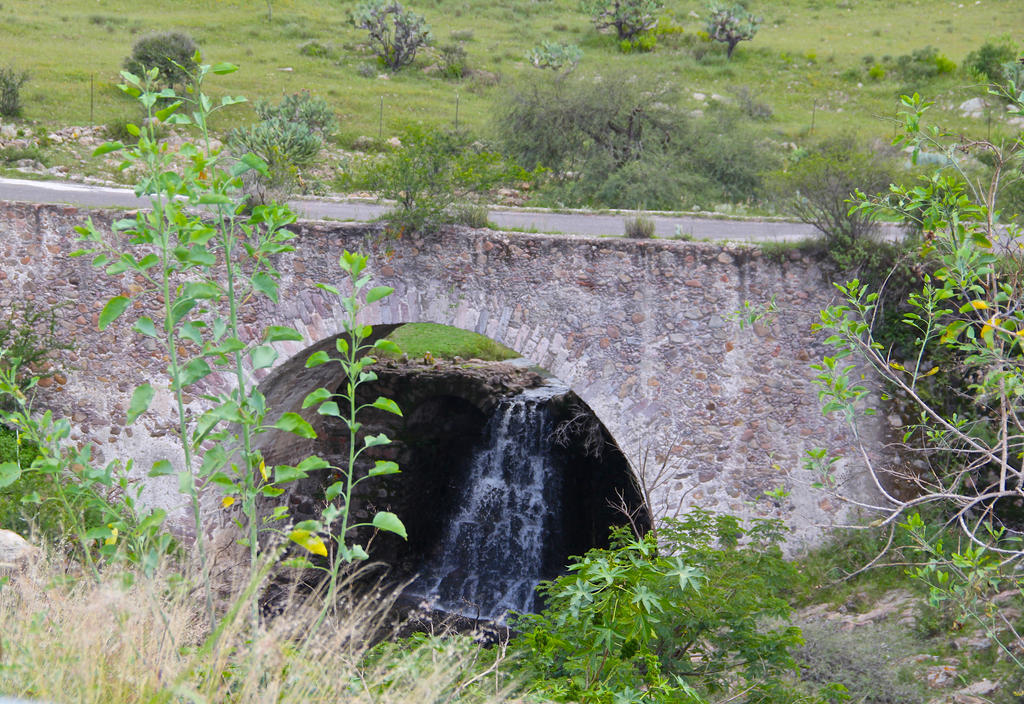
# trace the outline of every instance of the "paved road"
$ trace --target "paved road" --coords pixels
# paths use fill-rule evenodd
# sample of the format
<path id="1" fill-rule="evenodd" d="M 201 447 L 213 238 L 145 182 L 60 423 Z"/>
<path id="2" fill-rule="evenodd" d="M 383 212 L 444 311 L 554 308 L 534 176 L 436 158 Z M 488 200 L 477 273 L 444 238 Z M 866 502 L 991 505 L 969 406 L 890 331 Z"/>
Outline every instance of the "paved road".
<path id="1" fill-rule="evenodd" d="M 671 237 L 680 232 L 699 239 L 757 241 L 777 241 L 799 239 L 816 236 L 816 230 L 804 223 L 760 220 L 735 220 L 690 216 L 653 215 L 656 236 Z M 147 201 L 138 199 L 130 189 L 93 186 L 66 182 L 7 179 L 0 178 L 0 200 L 15 200 L 48 203 L 63 203 L 94 207 L 144 207 Z M 633 214 L 590 214 L 577 212 L 559 213 L 537 210 L 499 208 L 491 211 L 490 220 L 500 227 L 533 231 L 596 236 L 621 236 L 624 231 L 624 221 Z M 322 199 L 299 199 L 290 203 L 302 217 L 355 221 L 369 221 L 386 212 L 386 206 L 366 202 Z"/>

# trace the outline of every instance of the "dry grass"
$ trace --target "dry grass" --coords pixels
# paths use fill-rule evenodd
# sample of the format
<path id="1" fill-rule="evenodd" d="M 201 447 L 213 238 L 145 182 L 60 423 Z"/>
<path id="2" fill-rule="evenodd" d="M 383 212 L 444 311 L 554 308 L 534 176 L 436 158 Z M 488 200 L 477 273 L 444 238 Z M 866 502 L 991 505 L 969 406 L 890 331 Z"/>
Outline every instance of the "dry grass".
<path id="1" fill-rule="evenodd" d="M 58 703 L 235 702 L 275 704 L 329 702 L 391 704 L 477 701 L 484 704 L 508 701 L 502 677 L 482 676 L 481 659 L 495 656 L 465 639 L 425 639 L 421 644 L 386 649 L 384 656 L 367 657 L 374 635 L 380 633 L 389 599 L 374 597 L 356 600 L 353 609 L 312 632 L 317 610 L 309 598 L 292 599 L 279 616 L 265 620 L 253 634 L 247 626 L 248 602 L 236 602 L 224 617 L 215 638 L 206 629 L 201 599 L 171 567 L 152 578 L 129 572 L 109 573 L 100 584 L 83 578 L 68 579 L 52 567 L 43 564 L 11 576 L 0 589 L 0 694 Z"/>

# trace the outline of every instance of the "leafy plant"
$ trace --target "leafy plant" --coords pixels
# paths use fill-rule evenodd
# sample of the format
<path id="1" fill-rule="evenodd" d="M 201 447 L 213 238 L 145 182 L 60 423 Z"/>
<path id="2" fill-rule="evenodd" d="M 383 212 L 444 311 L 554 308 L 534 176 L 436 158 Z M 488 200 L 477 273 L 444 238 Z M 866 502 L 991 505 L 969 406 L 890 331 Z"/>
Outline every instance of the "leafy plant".
<path id="1" fill-rule="evenodd" d="M 371 48 L 381 63 L 391 71 L 396 71 L 413 62 L 418 51 L 429 44 L 432 38 L 429 27 L 423 17 L 410 10 L 406 10 L 397 0 L 367 0 L 356 7 L 352 17 L 355 26 L 368 31 Z"/>
<path id="2" fill-rule="evenodd" d="M 621 529 L 613 532 L 611 547 L 574 558 L 567 574 L 539 587 L 547 606 L 541 614 L 518 616 L 514 626 L 523 633 L 511 644 L 530 689 L 549 699 L 589 703 L 634 702 L 703 702 L 704 694 L 719 691 L 741 677 L 749 701 L 779 701 L 771 695 L 785 689 L 781 677 L 796 666 L 788 650 L 801 642 L 798 628 L 767 625 L 787 616 L 790 609 L 781 595 L 795 577 L 795 569 L 783 560 L 779 546 L 783 530 L 777 521 L 758 521 L 747 531 L 732 517 L 697 510 L 676 521 L 665 521 L 657 542 L 652 534 L 639 540 Z"/>
<path id="3" fill-rule="evenodd" d="M 1002 83 L 1005 78 L 1004 65 L 1009 62 L 1013 62 L 1017 57 L 1017 53 L 1014 47 L 1008 40 L 1000 41 L 991 41 L 986 41 L 977 49 L 969 53 L 963 61 L 963 67 L 974 73 L 986 81 L 994 83 Z"/>
<path id="4" fill-rule="evenodd" d="M 563 72 L 567 74 L 574 70 L 583 55 L 582 51 L 577 45 L 545 40 L 539 46 L 535 47 L 528 52 L 527 57 L 532 66 L 542 69 L 550 69 L 556 72 Z"/>
<path id="5" fill-rule="evenodd" d="M 450 79 L 461 79 L 466 71 L 466 65 L 467 53 L 464 47 L 461 43 L 452 43 L 441 46 L 440 53 L 440 65 L 441 75 Z"/>
<path id="6" fill-rule="evenodd" d="M 246 189 L 253 204 L 263 204 L 282 199 L 294 191 L 299 184 L 302 170 L 313 164 L 323 145 L 322 136 L 297 115 L 291 118 L 283 108 L 269 108 L 263 106 L 264 113 L 271 116 L 246 127 L 235 128 L 228 134 L 228 142 L 233 152 L 240 157 L 248 154 L 256 156 L 266 165 L 266 169 L 248 171 L 246 178 Z"/>
<path id="7" fill-rule="evenodd" d="M 338 124 L 333 110 L 322 97 L 311 95 L 307 89 L 300 92 L 284 96 L 278 105 L 262 99 L 256 101 L 254 108 L 261 121 L 300 123 L 324 140 L 330 139 L 337 130 Z"/>
<path id="8" fill-rule="evenodd" d="M 634 217 L 626 219 L 625 224 L 625 236 L 629 238 L 646 239 L 654 238 L 655 228 L 655 222 L 650 218 L 639 215 Z"/>
<path id="9" fill-rule="evenodd" d="M 395 200 L 398 206 L 387 215 L 390 231 L 395 235 L 413 231 L 428 232 L 434 230 L 442 223 L 451 221 L 454 207 L 467 200 L 471 200 L 499 184 L 528 177 L 523 171 L 507 163 L 499 154 L 482 149 L 479 145 L 470 143 L 461 133 L 412 126 L 402 134 L 400 148 L 379 157 L 371 157 L 356 165 L 349 179 L 360 187 L 373 191 L 380 197 Z"/>
<path id="10" fill-rule="evenodd" d="M 27 71 L 22 71 L 10 66 L 0 66 L 0 116 L 9 117 L 15 117 L 21 114 L 22 106 L 20 90 L 30 77 Z"/>
<path id="11" fill-rule="evenodd" d="M 303 339 L 297 331 L 272 325 L 259 340 L 243 340 L 239 323 L 241 302 L 256 295 L 277 300 L 277 274 L 270 256 L 288 250 L 287 240 L 295 236 L 284 227 L 295 218 L 285 206 L 257 206 L 246 214 L 241 207 L 241 175 L 250 168 L 266 173 L 266 164 L 248 155 L 229 168 L 225 153 L 210 148 L 209 116 L 243 100 L 225 95 L 215 106 L 203 90 L 207 77 L 234 72 L 233 64 L 198 65 L 188 98 L 177 98 L 171 89 L 156 90 L 157 68 L 140 77 L 124 71 L 122 90 L 139 100 L 148 115 L 142 126 L 131 126 L 139 142 L 130 148 L 115 142 L 99 147 L 97 154 L 120 152 L 126 165 L 137 164 L 145 174 L 135 190 L 150 201 L 150 209 L 115 223 L 119 238 L 113 241 L 91 222 L 78 229 L 86 247 L 73 254 L 91 256 L 93 265 L 113 276 L 131 274 L 140 291 L 111 297 L 99 315 L 99 328 L 103 330 L 130 309 L 133 296 L 151 296 L 163 302 L 160 317 L 137 317 L 132 328 L 137 334 L 154 339 L 168 361 L 171 402 L 177 413 L 177 431 L 182 441 L 183 463 L 178 472 L 179 488 L 190 502 L 209 621 L 215 625 L 209 558 L 198 497 L 208 488 L 217 487 L 223 492 L 225 508 L 240 499 L 253 579 L 257 578 L 259 520 L 256 513 L 256 496 L 272 493 L 284 477 L 302 477 L 303 467 L 268 472 L 253 445 L 255 435 L 272 427 L 309 436 L 312 430 L 295 414 L 286 414 L 268 424 L 265 400 L 246 370 L 270 367 L 278 356 L 272 342 Z M 185 407 L 184 394 L 217 369 L 228 373 L 235 379 L 235 389 L 204 393 L 210 408 L 196 419 Z M 184 144 L 176 155 L 155 140 L 155 130 L 158 123 L 192 126 L 198 132 L 199 144 Z M 159 391 L 147 382 L 134 390 L 126 417 L 128 425 L 144 414 Z M 160 459 L 149 470 L 150 477 L 174 473 L 170 459 Z M 160 100 L 167 106 L 155 109 Z"/>
<path id="12" fill-rule="evenodd" d="M 57 335 L 57 313 L 59 306 L 39 306 L 30 301 L 25 301 L 8 307 L 6 322 L 0 319 L 0 368 L 8 372 L 14 382 L 23 392 L 27 392 L 31 385 L 63 373 L 56 356 L 59 351 L 73 349 L 73 345 Z M 4 400 L 0 398 L 0 409 L 5 406 Z"/>
<path id="13" fill-rule="evenodd" d="M 731 58 L 736 46 L 742 41 L 748 41 L 753 39 L 763 20 L 749 12 L 744 5 L 738 4 L 730 6 L 714 4 L 709 7 L 709 13 L 706 23 L 706 31 L 712 40 L 726 44 L 727 50 L 727 58 Z"/>
<path id="14" fill-rule="evenodd" d="M 138 39 L 133 46 L 131 53 L 125 60 L 123 66 L 126 71 L 138 75 L 144 75 L 152 69 L 158 69 L 157 80 L 166 87 L 183 86 L 189 81 L 197 66 L 195 57 L 198 51 L 196 44 L 188 34 L 176 31 L 151 33 Z"/>
<path id="15" fill-rule="evenodd" d="M 630 41 L 642 34 L 649 32 L 657 22 L 657 15 L 663 7 L 662 0 L 583 0 L 581 4 L 582 10 L 591 16 L 596 28 L 600 30 L 611 28 L 615 30 L 617 41 Z"/>
<path id="16" fill-rule="evenodd" d="M 333 357 L 324 351 L 314 353 L 305 363 L 307 368 L 328 364 L 339 364 L 345 379 L 337 393 L 322 387 L 308 393 L 303 402 L 303 408 L 316 407 L 318 415 L 343 419 L 348 428 L 348 463 L 341 467 L 331 467 L 321 459 L 313 458 L 294 470 L 330 469 L 339 478 L 326 487 L 322 520 L 307 520 L 296 525 L 288 534 L 289 539 L 313 554 L 328 558 L 326 566 L 318 566 L 304 559 L 290 561 L 290 565 L 323 570 L 326 574 L 327 591 L 317 624 L 321 623 L 329 611 L 335 607 L 342 567 L 370 558 L 363 545 L 350 542 L 349 533 L 364 528 L 393 532 L 407 539 L 406 528 L 396 515 L 387 511 L 378 511 L 368 523 L 353 523 L 352 495 L 358 485 L 369 479 L 399 473 L 399 466 L 392 460 L 378 460 L 364 476 L 356 476 L 356 464 L 367 450 L 391 444 L 386 434 L 361 435 L 358 417 L 363 409 L 372 408 L 402 416 L 396 402 L 381 396 L 367 404 L 360 404 L 357 398 L 359 386 L 377 380 L 375 372 L 366 369 L 377 361 L 370 353 L 400 354 L 400 350 L 394 342 L 385 337 L 369 343 L 373 328 L 358 321 L 361 307 L 377 302 L 393 293 L 392 287 L 381 286 L 368 288 L 367 257 L 345 251 L 338 262 L 352 284 L 352 293 L 341 298 L 346 314 L 335 346 L 339 357 Z M 320 284 L 321 288 L 339 296 L 339 291 L 332 286 Z M 332 543 L 329 551 L 324 538 Z M 356 445 L 362 436 L 362 447 Z"/>

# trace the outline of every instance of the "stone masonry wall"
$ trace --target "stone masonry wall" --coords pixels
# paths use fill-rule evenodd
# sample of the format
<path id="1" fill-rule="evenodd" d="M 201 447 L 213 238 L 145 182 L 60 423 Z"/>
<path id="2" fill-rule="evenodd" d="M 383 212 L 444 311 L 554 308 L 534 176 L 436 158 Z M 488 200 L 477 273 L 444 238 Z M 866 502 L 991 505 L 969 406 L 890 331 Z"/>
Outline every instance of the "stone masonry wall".
<path id="1" fill-rule="evenodd" d="M 396 294 L 365 310 L 365 323 L 383 324 L 430 321 L 478 331 L 514 349 L 564 380 L 590 405 L 654 489 L 654 511 L 671 514 L 686 506 L 785 519 L 796 531 L 796 543 L 814 541 L 827 526 L 852 520 L 847 506 L 809 486 L 814 479 L 801 465 L 806 449 L 823 446 L 847 458 L 839 464 L 843 492 L 863 501 L 874 502 L 874 491 L 850 444 L 852 438 L 838 420 L 821 417 L 809 364 L 825 351 L 809 329 L 834 290 L 816 263 L 806 258 L 769 262 L 755 246 L 518 234 L 454 228 L 430 237 L 383 240 L 372 227 L 322 222 L 297 224 L 296 251 L 281 256 L 276 264 L 283 274 L 281 303 L 246 307 L 247 334 L 256 336 L 265 324 L 293 325 L 304 334 L 304 343 L 280 343 L 279 367 L 309 346 L 339 334 L 340 304 L 313 284 L 344 282 L 336 261 L 344 248 L 372 254 L 375 283 L 395 286 Z M 109 296 L 141 290 L 138 282 L 110 278 L 67 254 L 76 248 L 73 228 L 88 218 L 107 225 L 118 214 L 70 207 L 0 203 L 0 308 L 20 299 L 62 304 L 60 330 L 77 348 L 65 357 L 70 371 L 43 391 L 42 402 L 75 420 L 76 440 L 96 442 L 107 457 L 134 457 L 141 468 L 164 456 L 178 462 L 164 361 L 153 344 L 130 332 L 131 319 L 119 321 L 101 334 L 95 327 L 99 311 Z M 746 300 L 763 303 L 773 296 L 780 311 L 773 323 L 743 330 L 725 318 Z M 131 427 L 123 427 L 124 415 L 133 385 L 148 380 L 161 390 L 150 411 Z M 149 500 L 166 505 L 178 504 L 172 480 L 147 486 Z M 867 432 L 875 447 L 883 446 L 882 420 Z M 258 376 L 289 374 L 295 365 L 259 371 Z M 154 298 L 135 303 L 137 313 L 160 306 Z M 779 486 L 791 492 L 783 500 L 764 495 Z M 203 408 L 198 388 L 189 405 L 197 413 Z M 227 376 L 210 378 L 210 385 L 230 385 Z"/>

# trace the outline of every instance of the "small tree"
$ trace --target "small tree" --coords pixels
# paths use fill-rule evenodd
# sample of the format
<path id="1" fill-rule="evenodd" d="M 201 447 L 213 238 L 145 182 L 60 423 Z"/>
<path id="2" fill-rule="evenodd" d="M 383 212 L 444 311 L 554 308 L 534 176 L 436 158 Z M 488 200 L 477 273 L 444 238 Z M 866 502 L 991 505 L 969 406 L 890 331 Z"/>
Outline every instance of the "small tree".
<path id="1" fill-rule="evenodd" d="M 18 70 L 10 66 L 2 66 L 0 70 L 0 116 L 9 117 L 16 117 L 21 113 L 22 105 L 20 97 L 20 88 L 30 79 L 27 72 Z"/>
<path id="2" fill-rule="evenodd" d="M 353 15 L 353 23 L 359 28 L 365 29 L 369 34 L 370 46 L 382 64 L 392 71 L 396 71 L 412 62 L 420 49 L 429 44 L 432 38 L 429 27 L 422 16 L 404 8 L 398 0 L 368 0 L 357 7 Z"/>
<path id="3" fill-rule="evenodd" d="M 727 44 L 727 57 L 730 59 L 738 42 L 752 40 L 763 20 L 753 15 L 741 5 L 724 6 L 715 4 L 710 7 L 710 13 L 707 21 L 706 30 L 712 40 Z"/>
<path id="4" fill-rule="evenodd" d="M 123 61 L 125 70 L 136 75 L 144 75 L 151 69 L 155 68 L 159 69 L 158 82 L 169 87 L 184 86 L 197 68 L 195 57 L 199 49 L 190 36 L 181 32 L 171 31 L 150 34 L 142 37 L 133 45 L 131 55 Z"/>
<path id="5" fill-rule="evenodd" d="M 584 11 L 591 15 L 597 29 L 614 28 L 619 41 L 630 41 L 653 28 L 657 21 L 656 15 L 663 7 L 661 0 L 583 0 L 581 5 Z"/>
<path id="6" fill-rule="evenodd" d="M 829 243 L 850 242 L 868 237 L 876 231 L 875 214 L 858 209 L 851 211 L 849 201 L 856 190 L 872 194 L 887 191 L 890 183 L 894 180 L 895 170 L 890 161 L 869 150 L 862 148 L 851 135 L 824 141 L 799 158 L 785 170 L 772 174 L 770 181 L 771 188 L 783 209 L 819 230 Z"/>

